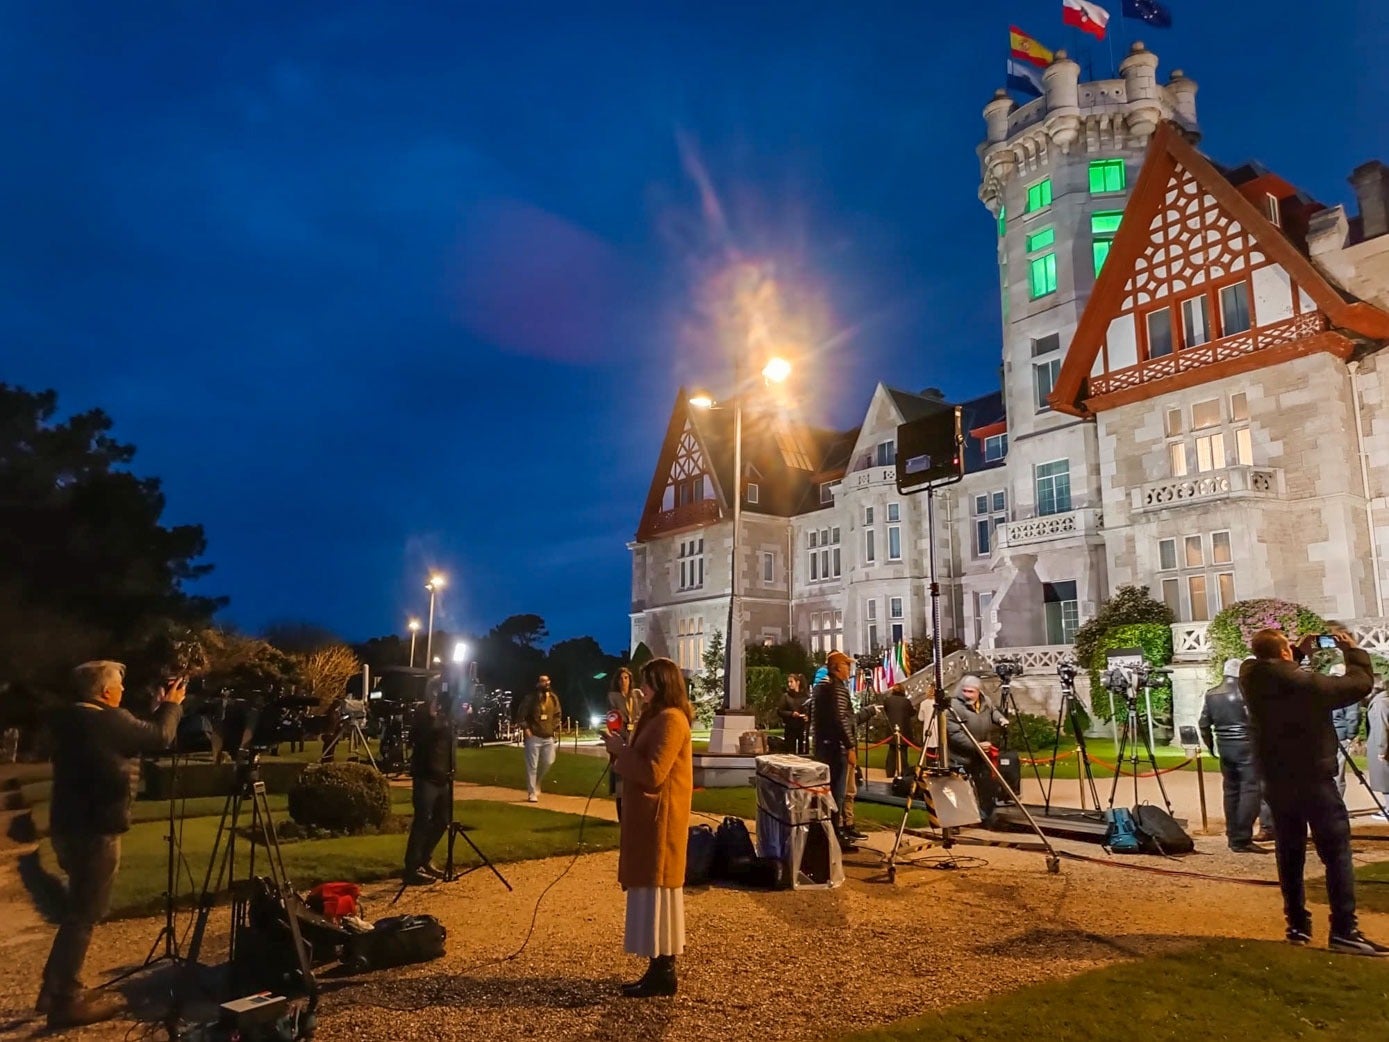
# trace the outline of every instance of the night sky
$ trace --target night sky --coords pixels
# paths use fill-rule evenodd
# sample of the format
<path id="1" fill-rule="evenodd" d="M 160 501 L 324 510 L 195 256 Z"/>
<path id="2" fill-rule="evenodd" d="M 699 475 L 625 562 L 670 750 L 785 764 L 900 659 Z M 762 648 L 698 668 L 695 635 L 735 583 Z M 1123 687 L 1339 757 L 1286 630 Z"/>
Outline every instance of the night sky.
<path id="1" fill-rule="evenodd" d="M 412 4 L 68 4 L 48 0 L 0 6 L 0 65 L 6 146 L 0 168 L 0 381 L 57 389 L 65 409 L 104 407 L 138 450 L 136 470 L 164 479 L 171 521 L 204 523 L 215 571 L 200 589 L 232 597 L 225 619 L 253 631 L 271 620 L 313 619 L 354 640 L 394 630 L 425 607 L 425 572 L 441 567 L 453 581 L 440 607 L 443 624 L 476 631 L 519 611 L 544 615 L 556 640 L 588 633 L 615 651 L 627 641 L 628 551 L 678 384 L 729 385 L 729 351 L 719 333 L 719 272 L 740 264 L 760 270 L 801 353 L 792 388 L 814 422 L 856 424 L 876 380 L 967 396 L 993 387 L 999 352 L 993 225 L 976 198 L 982 107 L 1002 83 L 1009 22 L 1075 54 L 1076 36 L 1061 26 L 1059 0 L 977 3 Z M 1118 21 L 1119 0 L 1108 0 L 1116 61 L 1135 37 L 1198 81 L 1205 150 L 1222 163 L 1258 158 L 1327 204 L 1351 199 L 1345 175 L 1366 158 L 1389 158 L 1389 14 L 1375 1 L 1170 2 L 1178 27 L 1166 32 Z M 1090 52 L 1096 77 L 1109 74 L 1109 48 Z"/>

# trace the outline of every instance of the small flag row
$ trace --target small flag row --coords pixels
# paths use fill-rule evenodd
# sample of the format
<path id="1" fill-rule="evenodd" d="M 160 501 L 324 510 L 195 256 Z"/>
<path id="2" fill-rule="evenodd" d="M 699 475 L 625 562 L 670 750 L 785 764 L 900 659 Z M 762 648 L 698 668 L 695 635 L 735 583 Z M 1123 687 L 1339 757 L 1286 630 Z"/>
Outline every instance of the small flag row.
<path id="1" fill-rule="evenodd" d="M 1015 26 L 1010 26 L 1010 54 L 1007 66 L 1007 87 L 1020 93 L 1041 97 L 1044 92 L 1041 70 L 1046 68 L 1054 59 L 1054 52 L 1032 36 Z M 1089 0 L 1062 0 L 1062 22 L 1104 41 L 1110 16 L 1105 8 Z M 1173 23 L 1171 11 L 1158 0 L 1122 0 L 1122 17 L 1140 21 L 1154 28 L 1170 28 Z"/>

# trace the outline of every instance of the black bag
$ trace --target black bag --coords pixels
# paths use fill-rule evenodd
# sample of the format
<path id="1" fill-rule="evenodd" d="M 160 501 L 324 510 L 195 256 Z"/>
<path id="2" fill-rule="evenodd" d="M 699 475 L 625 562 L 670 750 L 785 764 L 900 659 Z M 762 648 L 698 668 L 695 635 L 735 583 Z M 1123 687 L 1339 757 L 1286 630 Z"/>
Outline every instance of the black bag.
<path id="1" fill-rule="evenodd" d="M 711 873 L 712 878 L 725 880 L 732 879 L 731 868 L 732 864 L 740 860 L 750 860 L 756 857 L 756 851 L 745 822 L 740 817 L 728 816 L 723 819 L 716 832 L 716 850 Z"/>
<path id="2" fill-rule="evenodd" d="M 688 834 L 686 871 L 684 883 L 685 887 L 704 886 L 710 884 L 718 844 L 715 831 L 707 824 L 690 826 Z"/>
<path id="3" fill-rule="evenodd" d="M 1138 833 L 1144 852 L 1168 855 L 1188 854 L 1194 850 L 1194 841 L 1165 810 L 1149 804 L 1142 804 L 1132 809 Z"/>
<path id="4" fill-rule="evenodd" d="M 782 862 L 775 858 L 752 857 L 734 859 L 728 866 L 728 881 L 741 886 L 761 890 L 774 890 L 782 887 Z"/>
<path id="5" fill-rule="evenodd" d="M 1022 773 L 1022 766 L 1020 756 L 1015 751 L 1002 751 L 999 756 L 997 764 L 1000 773 L 1014 793 L 1021 795 Z M 1000 800 L 1007 799 L 1006 795 L 996 783 L 995 778 L 995 786 Z"/>
<path id="6" fill-rule="evenodd" d="M 382 919 L 375 923 L 371 932 L 352 936 L 343 947 L 343 962 L 354 972 L 423 962 L 441 957 L 445 953 L 446 930 L 436 917 L 429 915 L 408 915 Z"/>

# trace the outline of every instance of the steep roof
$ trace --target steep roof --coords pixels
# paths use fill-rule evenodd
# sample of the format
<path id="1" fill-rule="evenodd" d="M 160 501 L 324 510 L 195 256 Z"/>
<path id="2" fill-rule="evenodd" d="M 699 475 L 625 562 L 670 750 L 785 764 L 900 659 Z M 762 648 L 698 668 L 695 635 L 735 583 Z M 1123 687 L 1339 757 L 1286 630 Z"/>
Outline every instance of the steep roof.
<path id="1" fill-rule="evenodd" d="M 1073 337 L 1049 402 L 1058 410 L 1081 416 L 1090 415 L 1088 382 L 1110 326 L 1131 290 L 1139 258 L 1148 258 L 1154 278 L 1166 270 L 1163 248 L 1153 237 L 1173 191 L 1173 180 L 1188 172 L 1202 191 L 1214 200 L 1219 210 L 1243 229 L 1271 261 L 1280 265 L 1335 327 L 1373 338 L 1389 337 L 1389 315 L 1364 302 L 1347 300 L 1314 266 L 1302 250 L 1208 159 L 1201 155 L 1174 124 L 1164 122 L 1153 136 L 1140 174 L 1109 253 Z M 1228 363 L 1238 369 L 1255 368 L 1288 358 L 1299 350 L 1293 347 L 1249 354 Z M 1311 339 L 1303 350 L 1328 350 L 1348 354 L 1350 341 L 1334 333 Z M 1196 368 L 1167 378 L 1172 386 L 1188 386 L 1212 376 Z M 1231 172 L 1242 181 L 1269 175 L 1260 168 L 1248 165 Z M 1155 380 L 1144 386 L 1145 395 L 1165 381 Z"/>

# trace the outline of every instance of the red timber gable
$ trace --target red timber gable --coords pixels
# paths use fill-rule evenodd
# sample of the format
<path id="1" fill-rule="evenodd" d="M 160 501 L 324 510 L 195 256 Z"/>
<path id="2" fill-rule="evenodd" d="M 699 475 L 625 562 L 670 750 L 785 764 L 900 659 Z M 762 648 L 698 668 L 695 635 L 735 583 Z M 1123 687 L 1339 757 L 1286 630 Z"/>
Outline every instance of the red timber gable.
<path id="1" fill-rule="evenodd" d="M 1374 338 L 1389 338 L 1389 315 L 1368 304 L 1347 302 L 1279 229 L 1168 122 L 1157 130 L 1115 239 L 1075 333 L 1049 401 L 1058 410 L 1081 416 L 1321 351 L 1347 358 L 1353 350 L 1353 334 Z"/>
<path id="2" fill-rule="evenodd" d="M 710 464 L 710 454 L 695 422 L 684 388 L 678 393 L 636 536 L 638 541 L 716 522 L 721 517 L 720 496 L 717 478 Z"/>

